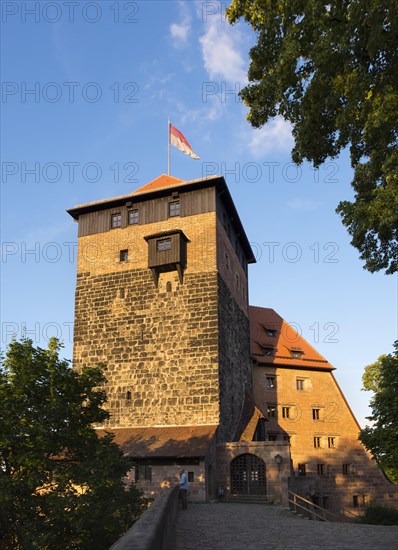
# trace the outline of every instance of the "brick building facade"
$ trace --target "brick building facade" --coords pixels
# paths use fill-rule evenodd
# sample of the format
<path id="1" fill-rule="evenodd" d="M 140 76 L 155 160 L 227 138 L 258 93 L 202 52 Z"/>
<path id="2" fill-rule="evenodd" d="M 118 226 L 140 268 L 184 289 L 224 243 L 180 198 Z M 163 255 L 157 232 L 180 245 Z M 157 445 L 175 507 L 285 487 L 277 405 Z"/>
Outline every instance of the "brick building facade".
<path id="1" fill-rule="evenodd" d="M 333 367 L 296 334 L 294 343 L 286 337 L 287 324 L 272 310 L 248 307 L 248 264 L 256 261 L 224 179 L 213 177 L 188 182 L 163 175 L 131 194 L 77 206 L 67 211 L 79 224 L 77 280 L 75 309 L 74 368 L 99 362 L 107 363 L 107 405 L 111 416 L 106 425 L 98 426 L 99 434 L 109 430 L 134 463 L 130 478 L 145 488 L 150 496 L 176 483 L 178 469 L 182 466 L 188 471 L 192 499 L 202 500 L 216 495 L 220 486 L 227 493 L 272 494 L 273 498 L 286 503 L 288 484 L 330 507 L 366 505 L 369 500 L 393 500 L 396 492 L 374 465 L 357 441 L 359 428 L 332 374 Z"/>

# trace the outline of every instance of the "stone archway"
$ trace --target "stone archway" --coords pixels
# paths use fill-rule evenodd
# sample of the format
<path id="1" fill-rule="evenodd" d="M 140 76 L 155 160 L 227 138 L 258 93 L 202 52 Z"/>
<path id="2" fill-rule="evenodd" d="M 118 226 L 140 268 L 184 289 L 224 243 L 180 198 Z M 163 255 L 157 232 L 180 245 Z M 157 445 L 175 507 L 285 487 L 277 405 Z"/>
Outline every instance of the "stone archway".
<path id="1" fill-rule="evenodd" d="M 262 495 L 266 495 L 266 469 L 265 462 L 260 458 L 252 454 L 244 454 L 235 458 L 231 463 L 231 494 Z"/>

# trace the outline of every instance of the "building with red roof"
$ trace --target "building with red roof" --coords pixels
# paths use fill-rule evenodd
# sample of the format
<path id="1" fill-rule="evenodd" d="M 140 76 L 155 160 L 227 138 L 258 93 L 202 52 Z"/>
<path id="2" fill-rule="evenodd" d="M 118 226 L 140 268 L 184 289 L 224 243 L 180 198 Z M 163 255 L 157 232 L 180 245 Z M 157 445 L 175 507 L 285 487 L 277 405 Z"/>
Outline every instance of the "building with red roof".
<path id="1" fill-rule="evenodd" d="M 255 497 L 286 503 L 293 493 L 334 512 L 355 513 L 372 501 L 396 503 L 396 486 L 391 485 L 358 441 L 359 426 L 334 377 L 334 367 L 294 330 L 275 310 L 248 305 L 248 265 L 255 263 L 255 257 L 224 178 L 217 176 L 186 181 L 163 174 L 129 194 L 79 205 L 67 210 L 79 226 L 74 345 L 74 369 L 98 362 L 106 362 L 109 421 L 97 427 L 99 436 L 109 431 L 134 465 L 129 476 L 152 498 L 164 488 L 177 484 L 179 468 L 184 467 L 188 474 L 192 499 Z"/>

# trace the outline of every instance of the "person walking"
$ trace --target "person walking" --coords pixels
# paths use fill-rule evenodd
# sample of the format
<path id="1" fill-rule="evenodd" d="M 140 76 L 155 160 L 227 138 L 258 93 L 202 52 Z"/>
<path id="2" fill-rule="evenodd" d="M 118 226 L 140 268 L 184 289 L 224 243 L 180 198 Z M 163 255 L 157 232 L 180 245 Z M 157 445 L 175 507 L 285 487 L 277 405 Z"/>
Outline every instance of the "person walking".
<path id="1" fill-rule="evenodd" d="M 185 510 L 187 509 L 187 502 L 188 482 L 188 478 L 186 473 L 184 469 L 180 469 L 180 491 L 179 493 L 182 505 L 182 509 Z"/>

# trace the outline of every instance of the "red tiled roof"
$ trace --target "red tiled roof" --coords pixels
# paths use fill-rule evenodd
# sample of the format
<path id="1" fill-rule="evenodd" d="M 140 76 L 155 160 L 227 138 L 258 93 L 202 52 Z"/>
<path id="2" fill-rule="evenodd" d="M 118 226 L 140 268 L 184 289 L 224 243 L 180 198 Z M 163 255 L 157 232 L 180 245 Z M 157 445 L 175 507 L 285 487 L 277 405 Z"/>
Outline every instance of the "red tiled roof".
<path id="1" fill-rule="evenodd" d="M 170 187 L 183 183 L 187 183 L 184 180 L 171 176 L 163 174 L 133 192 L 133 195 Z"/>
<path id="2" fill-rule="evenodd" d="M 102 437 L 106 432 L 115 434 L 114 442 L 120 446 L 125 454 L 132 458 L 179 458 L 204 457 L 208 450 L 216 432 L 218 425 L 202 425 L 198 426 L 178 426 L 158 427 L 124 428 L 97 429 L 97 434 Z"/>
<path id="3" fill-rule="evenodd" d="M 325 370 L 334 370 L 333 366 L 319 353 L 282 318 L 273 309 L 249 306 L 250 328 L 250 344 L 251 354 L 258 364 L 263 364 L 296 368 L 313 368 Z M 264 348 L 272 348 L 272 355 L 264 355 Z M 292 357 L 292 351 L 300 351 L 300 357 Z M 274 336 L 268 336 L 266 332 L 267 329 L 275 332 Z"/>

